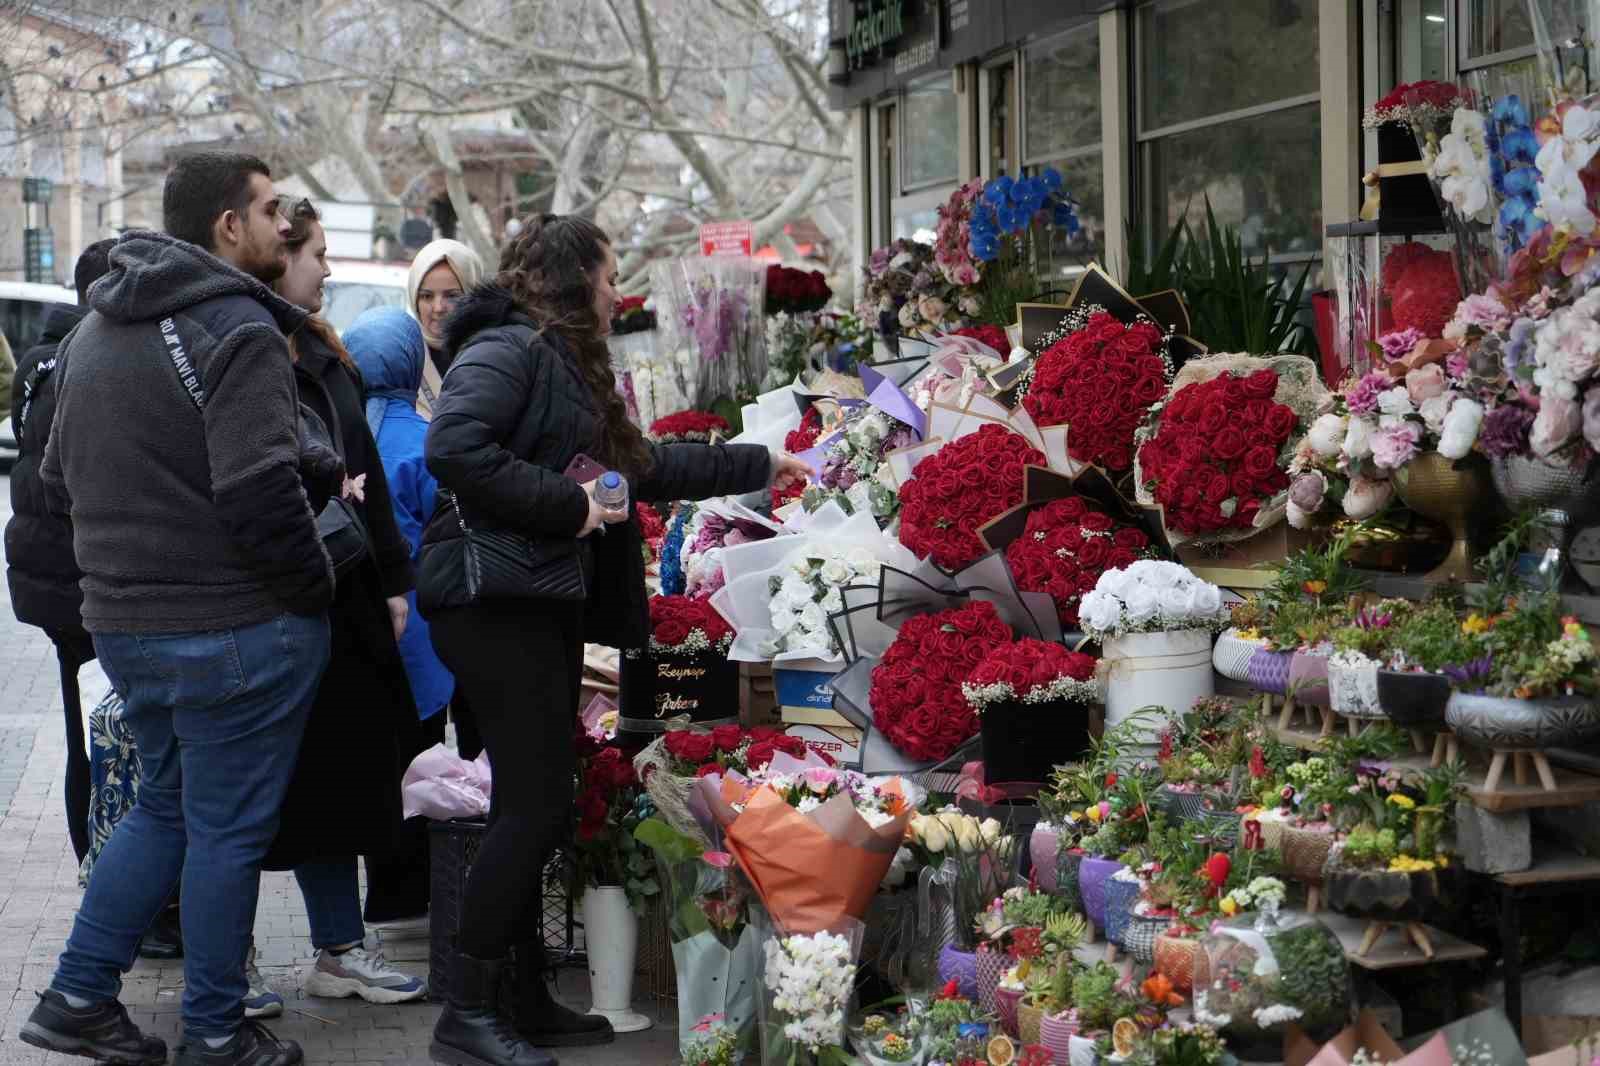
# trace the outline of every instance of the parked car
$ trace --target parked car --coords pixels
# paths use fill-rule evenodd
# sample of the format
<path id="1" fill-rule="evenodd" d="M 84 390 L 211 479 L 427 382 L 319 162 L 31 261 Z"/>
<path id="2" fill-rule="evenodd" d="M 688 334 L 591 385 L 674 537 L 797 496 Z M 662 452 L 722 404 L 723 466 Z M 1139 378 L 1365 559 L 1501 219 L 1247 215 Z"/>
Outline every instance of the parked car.
<path id="1" fill-rule="evenodd" d="M 14 359 L 19 358 L 37 342 L 42 332 L 45 312 L 49 305 L 60 303 L 75 305 L 77 301 L 76 291 L 69 287 L 47 284 L 7 281 L 0 281 L 0 329 L 9 345 Z M 0 472 L 8 471 L 19 454 L 9 413 L 4 416 L 0 421 Z"/>
<path id="2" fill-rule="evenodd" d="M 363 311 L 380 306 L 404 306 L 409 269 L 405 265 L 358 260 L 329 258 L 328 263 L 331 273 L 324 286 L 323 316 L 341 335 Z"/>

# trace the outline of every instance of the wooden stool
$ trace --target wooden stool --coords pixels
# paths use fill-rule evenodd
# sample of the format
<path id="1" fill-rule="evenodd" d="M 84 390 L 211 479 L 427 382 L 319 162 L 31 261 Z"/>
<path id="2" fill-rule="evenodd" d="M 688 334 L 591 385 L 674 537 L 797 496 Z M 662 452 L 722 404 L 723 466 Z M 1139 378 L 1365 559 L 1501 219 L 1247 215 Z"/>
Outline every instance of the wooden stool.
<path id="1" fill-rule="evenodd" d="M 1459 760 L 1459 750 L 1457 738 L 1451 730 L 1446 730 L 1436 733 L 1430 765 L 1431 768 L 1437 768 L 1447 763 L 1453 763 Z"/>
<path id="2" fill-rule="evenodd" d="M 1432 959 L 1434 955 L 1434 950 L 1426 928 L 1417 922 L 1398 923 L 1374 920 L 1368 923 L 1360 944 L 1355 954 L 1360 957 L 1367 956 L 1380 938 L 1396 924 L 1402 924 L 1405 933 L 1422 952 L 1425 958 Z"/>
<path id="3" fill-rule="evenodd" d="M 1557 786 L 1552 769 L 1545 754 L 1541 751 L 1510 750 L 1496 749 L 1492 757 L 1483 787 L 1486 792 L 1493 792 L 1498 788 L 1504 773 L 1507 757 L 1511 757 L 1514 781 L 1519 787 L 1529 784 L 1529 764 L 1536 770 L 1543 790 L 1549 792 L 1557 792 Z"/>

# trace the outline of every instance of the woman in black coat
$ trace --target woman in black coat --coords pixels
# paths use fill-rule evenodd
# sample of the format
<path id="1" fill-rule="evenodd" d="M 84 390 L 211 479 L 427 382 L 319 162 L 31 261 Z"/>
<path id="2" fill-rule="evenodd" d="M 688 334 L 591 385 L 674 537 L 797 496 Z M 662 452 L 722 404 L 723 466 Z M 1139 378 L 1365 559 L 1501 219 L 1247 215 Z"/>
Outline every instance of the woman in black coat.
<path id="1" fill-rule="evenodd" d="M 616 261 L 605 233 L 583 218 L 547 215 L 529 219 L 502 257 L 496 278 L 465 296 L 445 325 L 446 350 L 453 356 L 426 440 L 426 462 L 452 500 L 429 523 L 419 566 L 418 593 L 437 651 L 468 694 L 495 772 L 490 825 L 469 874 L 447 1005 L 434 1032 L 433 1059 L 458 1066 L 550 1063 L 551 1058 L 529 1047 L 594 1043 L 611 1039 L 609 1022 L 560 1008 L 547 989 L 539 930 L 541 871 L 572 817 L 575 760 L 574 739 L 584 641 L 624 648 L 645 646 L 648 627 L 640 533 L 630 511 L 603 509 L 593 498 L 593 484 L 581 485 L 564 473 L 580 454 L 628 477 L 631 500 L 695 499 L 757 490 L 805 476 L 803 463 L 760 446 L 650 445 L 627 417 L 603 340 L 616 300 Z M 584 577 L 584 598 L 466 599 L 459 518 L 471 529 L 512 530 L 529 538 L 539 559 L 575 561 Z M 514 1020 L 499 1016 L 496 996 L 508 948 L 517 954 Z"/>
<path id="2" fill-rule="evenodd" d="M 363 390 L 355 366 L 327 322 L 313 316 L 291 340 L 300 402 L 331 436 L 345 468 L 334 484 L 308 486 L 315 508 L 325 494 L 342 495 L 353 507 L 368 533 L 366 557 L 338 577 L 331 613 L 332 653 L 309 715 L 297 767 L 282 810 L 279 833 L 264 865 L 267 869 L 293 869 L 304 896 L 317 957 L 305 980 L 306 994 L 331 997 L 358 995 L 371 1002 L 392 1003 L 418 999 L 427 994 L 425 982 L 391 969 L 380 953 L 365 951 L 356 857 L 390 855 L 399 843 L 402 823 L 400 792 L 401 770 L 421 745 L 420 728 L 396 642 L 406 623 L 406 592 L 414 585 L 409 546 L 395 524 L 383 468 L 364 416 Z M 280 295 L 313 312 L 320 310 L 322 281 L 327 275 L 325 234 L 310 203 L 302 200 L 290 209 L 289 266 L 275 286 Z M 283 1001 L 252 972 L 247 1011 L 256 1017 L 281 1012 Z M 426 894 L 407 906 L 410 912 L 426 909 Z M 425 875 L 421 871 L 417 890 L 425 894 Z"/>

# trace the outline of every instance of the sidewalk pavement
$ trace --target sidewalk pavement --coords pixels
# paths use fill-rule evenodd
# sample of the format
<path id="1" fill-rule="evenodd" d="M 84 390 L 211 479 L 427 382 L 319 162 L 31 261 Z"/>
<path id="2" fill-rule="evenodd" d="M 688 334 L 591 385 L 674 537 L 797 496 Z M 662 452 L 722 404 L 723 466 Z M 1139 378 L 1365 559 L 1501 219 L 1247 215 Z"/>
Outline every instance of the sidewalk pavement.
<path id="1" fill-rule="evenodd" d="M 45 1053 L 21 1043 L 17 1035 L 35 1002 L 35 992 L 48 984 L 81 895 L 65 822 L 62 775 L 66 760 L 57 661 L 44 633 L 15 621 L 4 584 L 0 582 L 0 751 L 0 1049 L 0 1066 L 67 1066 L 88 1060 Z M 327 1063 L 420 1066 L 430 1063 L 428 1045 L 439 1007 L 427 1002 L 379 1007 L 357 999 L 327 1000 L 305 997 L 300 991 L 301 978 L 313 961 L 304 904 L 291 873 L 263 874 L 255 935 L 261 972 L 286 1001 L 286 1015 L 266 1023 L 278 1034 L 300 1042 L 309 1066 Z M 666 1066 L 677 1061 L 675 1005 L 636 1001 L 635 1008 L 656 1021 L 649 1031 L 618 1036 L 612 1045 L 555 1052 L 563 1066 Z M 176 1047 L 181 1031 L 182 962 L 139 961 L 125 979 L 122 999 L 136 1023 Z M 382 944 L 390 960 L 407 972 L 428 977 L 427 940 Z M 564 968 L 558 980 L 558 998 L 579 1010 L 588 1008 L 587 973 Z M 80 674 L 85 714 L 109 690 L 104 676 L 93 663 Z M 9 516 L 9 492 L 0 491 L 0 524 Z"/>

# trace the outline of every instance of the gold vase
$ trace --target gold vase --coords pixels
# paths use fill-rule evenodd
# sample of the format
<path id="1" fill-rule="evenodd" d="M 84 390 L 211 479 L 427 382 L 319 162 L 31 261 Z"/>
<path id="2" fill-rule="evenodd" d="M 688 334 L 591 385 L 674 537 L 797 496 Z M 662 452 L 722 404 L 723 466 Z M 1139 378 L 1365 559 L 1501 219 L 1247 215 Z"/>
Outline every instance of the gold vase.
<path id="1" fill-rule="evenodd" d="M 1423 579 L 1432 582 L 1455 581 L 1467 582 L 1475 579 L 1470 548 L 1470 536 L 1476 521 L 1491 513 L 1496 503 L 1488 465 L 1482 456 L 1473 454 L 1456 463 L 1432 450 L 1419 455 L 1395 473 L 1394 478 L 1398 495 L 1406 505 L 1419 514 L 1444 524 L 1449 530 L 1452 540 L 1451 550 L 1442 562 Z"/>

